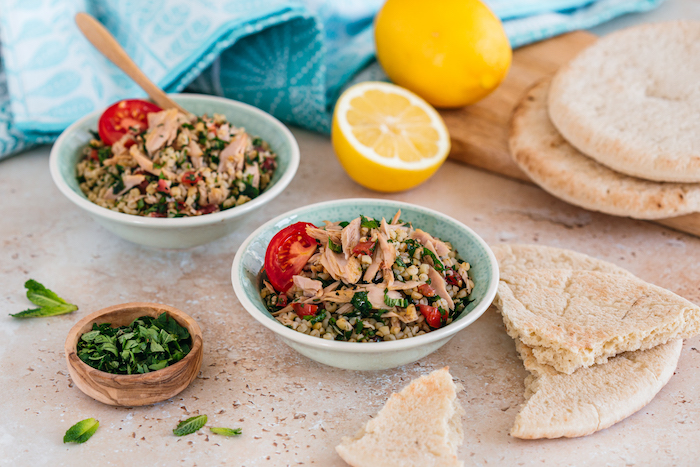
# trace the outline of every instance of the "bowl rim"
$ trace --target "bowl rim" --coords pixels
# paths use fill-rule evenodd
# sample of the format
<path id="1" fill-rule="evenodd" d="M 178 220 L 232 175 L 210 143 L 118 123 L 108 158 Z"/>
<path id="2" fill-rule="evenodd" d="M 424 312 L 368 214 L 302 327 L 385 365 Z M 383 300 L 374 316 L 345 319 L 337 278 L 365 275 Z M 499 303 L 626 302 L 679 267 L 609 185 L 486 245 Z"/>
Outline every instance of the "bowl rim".
<path id="1" fill-rule="evenodd" d="M 157 380 L 166 377 L 172 377 L 173 373 L 177 374 L 186 367 L 194 363 L 198 358 L 197 354 L 203 352 L 203 334 L 198 324 L 193 318 L 177 308 L 167 305 L 151 302 L 129 302 L 103 308 L 88 315 L 79 320 L 68 332 L 64 346 L 65 355 L 69 365 L 78 366 L 86 373 L 103 379 L 126 384 L 135 384 L 148 380 Z M 191 336 L 192 346 L 188 354 L 179 361 L 164 368 L 147 373 L 126 375 L 106 372 L 87 365 L 77 355 L 77 341 L 81 338 L 78 334 L 80 329 L 86 325 L 109 313 L 135 307 L 148 307 L 160 309 L 172 315 L 179 315 L 191 320 L 191 327 L 185 326 Z M 71 345 L 72 337 L 77 337 L 75 345 Z M 76 358 L 71 358 L 72 354 Z M 198 335 L 199 339 L 195 339 Z"/>
<path id="2" fill-rule="evenodd" d="M 243 215 L 268 202 L 281 193 L 289 184 L 297 172 L 300 160 L 300 151 L 297 141 L 289 129 L 279 120 L 265 111 L 245 103 L 223 97 L 189 93 L 174 93 L 168 95 L 186 106 L 188 101 L 198 100 L 223 103 L 258 115 L 272 124 L 285 138 L 290 143 L 291 149 L 288 168 L 276 183 L 257 197 L 241 205 L 219 212 L 190 217 L 172 218 L 157 218 L 140 216 L 113 211 L 98 205 L 74 192 L 62 176 L 59 166 L 60 150 L 66 139 L 87 121 L 102 114 L 105 109 L 99 109 L 88 114 L 76 121 L 62 132 L 50 150 L 49 166 L 52 179 L 60 192 L 76 205 L 92 214 L 121 224 L 136 225 L 146 228 L 172 228 L 213 224 Z"/>
<path id="3" fill-rule="evenodd" d="M 432 209 L 410 203 L 391 200 L 367 198 L 346 198 L 312 204 L 291 210 L 272 219 L 262 225 L 247 237 L 238 249 L 233 260 L 231 278 L 234 291 L 240 303 L 252 317 L 264 326 L 280 336 L 300 344 L 318 349 L 351 351 L 355 353 L 378 353 L 404 350 L 435 342 L 452 336 L 473 323 L 490 307 L 496 295 L 499 279 L 498 263 L 490 247 L 476 232 L 458 220 Z M 271 320 L 246 296 L 239 272 L 243 255 L 248 250 L 250 243 L 258 237 L 266 229 L 282 220 L 313 208 L 317 209 L 339 205 L 369 204 L 400 208 L 404 207 L 417 210 L 443 221 L 454 223 L 465 230 L 485 251 L 491 267 L 490 283 L 484 297 L 466 317 L 423 335 L 401 340 L 370 343 L 360 343 L 329 340 L 310 336 L 290 329 L 275 320 Z"/>

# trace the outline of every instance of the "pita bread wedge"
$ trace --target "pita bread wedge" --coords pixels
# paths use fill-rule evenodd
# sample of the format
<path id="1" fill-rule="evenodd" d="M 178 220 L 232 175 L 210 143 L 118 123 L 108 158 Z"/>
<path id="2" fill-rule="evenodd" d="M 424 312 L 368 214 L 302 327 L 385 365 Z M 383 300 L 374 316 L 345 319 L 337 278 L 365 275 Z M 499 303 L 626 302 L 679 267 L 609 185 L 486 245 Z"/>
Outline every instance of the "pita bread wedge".
<path id="1" fill-rule="evenodd" d="M 700 211 L 700 184 L 655 182 L 629 176 L 612 170 L 593 159 L 587 157 L 566 141 L 551 122 L 547 110 L 547 99 L 550 79 L 538 83 L 527 92 L 515 110 L 511 119 L 509 142 L 511 155 L 520 168 L 537 184 L 551 194 L 567 202 L 583 208 L 613 215 L 645 219 L 657 219 L 677 216 Z"/>
<path id="2" fill-rule="evenodd" d="M 558 371 L 569 374 L 579 368 L 605 362 L 609 358 L 623 352 L 648 349 L 677 338 L 687 338 L 700 333 L 700 308 L 667 290 L 647 283 L 634 277 L 583 270 L 535 269 L 524 271 L 510 269 L 502 272 L 496 303 L 502 314 L 508 334 L 532 348 L 532 353 L 539 363 L 553 366 Z"/>
<path id="3" fill-rule="evenodd" d="M 614 170 L 628 175 L 651 180 L 675 182 L 700 182 L 700 113 L 700 88 L 697 83 L 700 75 L 700 21 L 673 21 L 635 26 L 603 37 L 559 70 L 553 80 L 548 102 L 549 113 L 555 126 L 566 139 L 583 153 Z"/>
<path id="4" fill-rule="evenodd" d="M 630 272 L 614 264 L 580 253 L 571 250 L 539 245 L 525 244 L 501 244 L 491 247 L 498 262 L 500 271 L 511 269 L 527 270 L 532 269 L 553 269 L 584 270 L 632 276 Z"/>
<path id="5" fill-rule="evenodd" d="M 517 416 L 511 431 L 512 436 L 524 439 L 571 437 L 585 436 L 609 427 L 633 414 L 651 401 L 672 376 L 677 365 L 682 347 L 682 339 L 676 339 L 648 350 L 623 353 L 602 364 L 579 369 L 570 375 L 560 373 L 549 366 L 538 363 L 528 346 L 516 339 L 516 347 L 526 368 L 532 374 L 526 378 L 526 402 Z"/>
<path id="6" fill-rule="evenodd" d="M 417 378 L 398 393 L 392 394 L 385 405 L 376 416 L 372 419 L 353 437 L 343 437 L 341 444 L 336 447 L 336 451 L 344 461 L 354 467 L 453 467 L 464 466 L 457 458 L 457 450 L 463 439 L 463 434 L 461 418 L 464 412 L 457 399 L 458 387 L 453 383 L 448 367 Z"/>

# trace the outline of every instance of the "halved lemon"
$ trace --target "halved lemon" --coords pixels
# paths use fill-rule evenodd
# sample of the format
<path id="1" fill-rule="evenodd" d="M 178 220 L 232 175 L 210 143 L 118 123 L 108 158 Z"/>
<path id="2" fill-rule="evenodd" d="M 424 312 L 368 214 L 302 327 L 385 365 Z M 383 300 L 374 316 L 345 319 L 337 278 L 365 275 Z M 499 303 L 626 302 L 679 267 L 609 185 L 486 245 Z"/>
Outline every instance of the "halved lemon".
<path id="1" fill-rule="evenodd" d="M 395 192 L 410 189 L 427 180 L 443 163 L 450 149 L 450 138 L 443 120 L 433 107 L 414 93 L 395 85 L 382 82 L 364 82 L 348 88 L 338 100 L 334 111 L 331 134 L 333 147 L 341 164 L 353 180 L 370 189 L 383 192 Z"/>

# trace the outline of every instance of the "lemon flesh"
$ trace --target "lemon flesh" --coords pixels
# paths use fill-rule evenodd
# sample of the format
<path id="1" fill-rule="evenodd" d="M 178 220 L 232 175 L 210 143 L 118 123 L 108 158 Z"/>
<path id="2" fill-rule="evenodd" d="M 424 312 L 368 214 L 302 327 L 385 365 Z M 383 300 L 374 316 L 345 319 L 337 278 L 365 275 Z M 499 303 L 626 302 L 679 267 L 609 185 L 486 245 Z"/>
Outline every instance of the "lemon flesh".
<path id="1" fill-rule="evenodd" d="M 341 164 L 353 180 L 366 187 L 380 192 L 393 192 L 407 190 L 427 180 L 443 163 L 450 149 L 449 134 L 439 114 L 425 101 L 411 92 L 389 83 L 365 82 L 354 86 L 345 91 L 336 104 L 331 133 L 333 147 Z"/>

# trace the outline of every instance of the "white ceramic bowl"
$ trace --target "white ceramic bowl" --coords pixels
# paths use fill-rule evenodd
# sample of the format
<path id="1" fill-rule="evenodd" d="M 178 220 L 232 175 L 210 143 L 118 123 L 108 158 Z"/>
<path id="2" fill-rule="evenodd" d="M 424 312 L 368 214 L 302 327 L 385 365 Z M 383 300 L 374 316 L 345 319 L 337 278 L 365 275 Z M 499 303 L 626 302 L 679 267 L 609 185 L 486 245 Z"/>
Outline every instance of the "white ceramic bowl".
<path id="1" fill-rule="evenodd" d="M 425 357 L 447 343 L 455 334 L 468 326 L 484 313 L 495 297 L 499 277 L 497 261 L 487 244 L 472 230 L 457 220 L 435 211 L 415 205 L 389 200 L 365 199 L 345 199 L 310 205 L 291 211 L 265 223 L 247 238 L 237 252 L 232 265 L 232 282 L 234 290 L 243 307 L 259 322 L 272 331 L 284 342 L 302 354 L 323 364 L 351 370 L 382 370 L 410 363 Z M 320 225 L 323 220 L 350 220 L 362 214 L 376 218 L 391 218 L 399 208 L 402 212 L 401 219 L 412 221 L 413 225 L 452 243 L 460 257 L 471 264 L 470 275 L 476 284 L 470 298 L 474 299 L 454 322 L 442 328 L 423 335 L 397 341 L 370 343 L 354 343 L 328 340 L 299 333 L 279 323 L 266 309 L 260 295 L 261 280 L 260 273 L 264 263 L 265 252 L 272 237 L 281 229 L 293 223 L 305 221 Z"/>
<path id="2" fill-rule="evenodd" d="M 269 143 L 278 156 L 278 167 L 269 185 L 261 195 L 243 205 L 218 212 L 195 217 L 171 218 L 153 218 L 126 214 L 109 210 L 89 201 L 80 189 L 76 176 L 76 166 L 85 147 L 91 139 L 90 130 L 96 130 L 102 109 L 86 116 L 74 123 L 63 132 L 51 149 L 50 160 L 50 171 L 56 186 L 67 198 L 94 218 L 96 222 L 113 233 L 125 239 L 145 246 L 161 248 L 187 248 L 207 243 L 231 233 L 240 225 L 243 218 L 281 193 L 288 185 L 296 173 L 300 160 L 298 144 L 288 128 L 269 114 L 252 106 L 229 99 L 196 94 L 173 94 L 172 98 L 186 109 L 197 115 L 221 113 L 234 125 L 244 127 L 251 135 L 258 136 Z"/>

